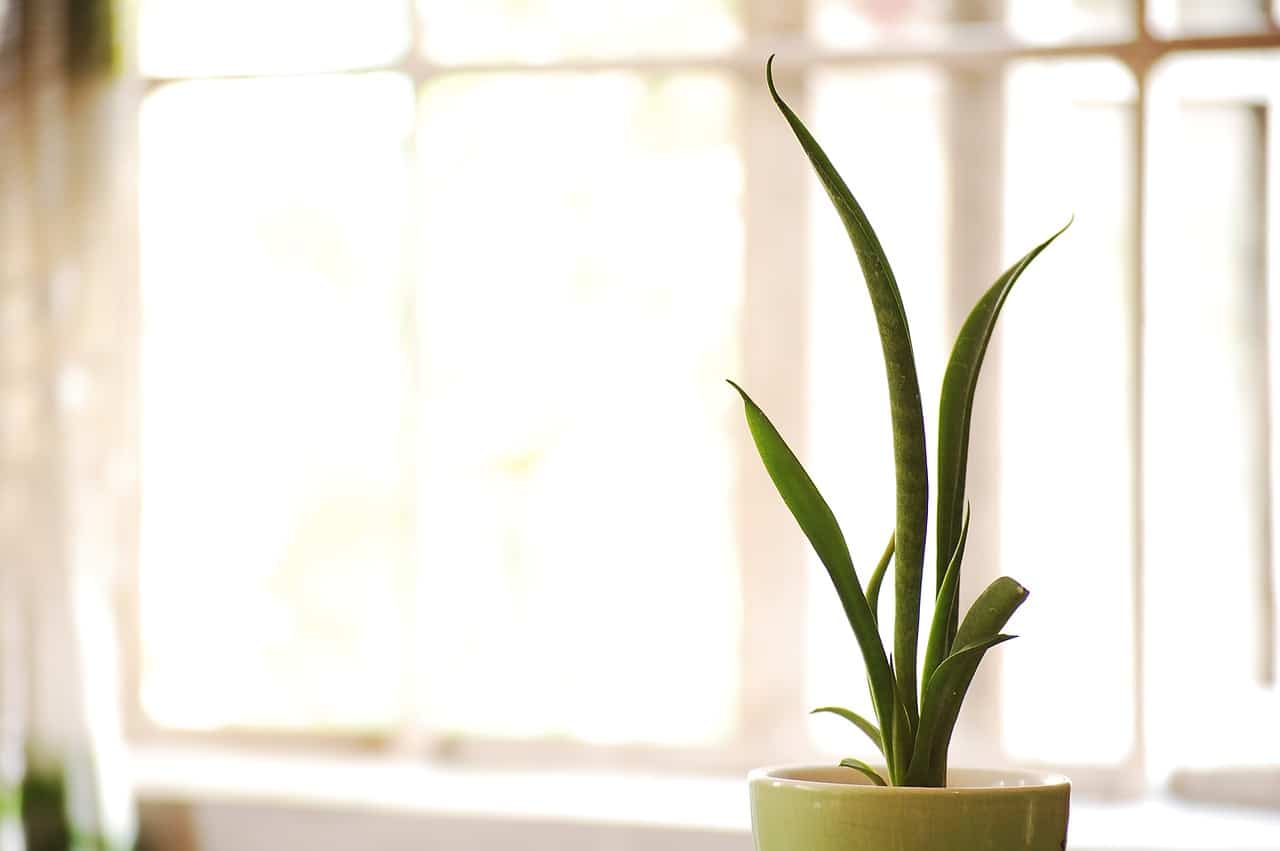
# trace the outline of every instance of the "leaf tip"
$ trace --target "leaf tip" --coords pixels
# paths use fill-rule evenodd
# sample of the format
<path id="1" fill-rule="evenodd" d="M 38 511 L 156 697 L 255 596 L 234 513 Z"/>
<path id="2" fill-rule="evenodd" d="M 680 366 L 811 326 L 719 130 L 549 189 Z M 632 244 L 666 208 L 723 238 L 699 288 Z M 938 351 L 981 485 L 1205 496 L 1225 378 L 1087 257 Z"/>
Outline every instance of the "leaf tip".
<path id="1" fill-rule="evenodd" d="M 1008 576 L 1001 576 L 995 581 L 1004 585 L 1011 587 L 1014 594 L 1018 599 L 1019 603 L 1024 600 L 1029 596 L 1030 592 L 1026 587 L 1016 580 Z"/>
<path id="2" fill-rule="evenodd" d="M 773 64 L 777 54 L 771 54 L 766 63 L 766 81 L 771 97 L 780 107 L 784 105 L 782 99 L 777 90 L 773 75 Z"/>

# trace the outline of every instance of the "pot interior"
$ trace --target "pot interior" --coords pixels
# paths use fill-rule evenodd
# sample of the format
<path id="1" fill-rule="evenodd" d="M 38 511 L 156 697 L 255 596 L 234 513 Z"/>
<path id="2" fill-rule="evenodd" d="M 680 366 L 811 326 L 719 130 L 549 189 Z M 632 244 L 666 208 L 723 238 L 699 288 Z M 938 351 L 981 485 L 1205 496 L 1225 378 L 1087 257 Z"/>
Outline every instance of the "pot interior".
<path id="1" fill-rule="evenodd" d="M 1067 779 L 1060 775 L 1018 770 L 996 770 L 955 768 L 948 771 L 948 789 L 984 789 L 1052 786 L 1068 784 Z M 770 779 L 847 785 L 872 786 L 871 781 L 858 772 L 838 766 L 790 766 L 766 770 L 762 774 Z M 886 774 L 881 765 L 878 770 Z"/>

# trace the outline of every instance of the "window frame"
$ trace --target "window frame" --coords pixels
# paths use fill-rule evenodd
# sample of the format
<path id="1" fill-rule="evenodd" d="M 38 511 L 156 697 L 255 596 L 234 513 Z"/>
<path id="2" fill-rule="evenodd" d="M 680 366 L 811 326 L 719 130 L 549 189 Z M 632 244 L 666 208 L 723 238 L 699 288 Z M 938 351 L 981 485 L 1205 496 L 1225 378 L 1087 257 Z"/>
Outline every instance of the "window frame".
<path id="1" fill-rule="evenodd" d="M 987 187 L 1002 184 L 1003 74 L 1012 62 L 1051 59 L 1111 59 L 1129 70 L 1135 80 L 1133 220 L 1140 245 L 1131 261 L 1134 304 L 1141 305 L 1151 239 L 1147 211 L 1151 72 L 1168 56 L 1280 48 L 1277 4 L 1273 4 L 1265 27 L 1251 32 L 1177 33 L 1160 26 L 1169 5 L 1158 0 L 1134 0 L 1135 26 L 1131 35 L 1032 42 L 994 26 L 960 25 L 944 41 L 898 37 L 853 48 L 817 44 L 807 36 L 810 0 L 741 0 L 743 39 L 725 52 L 548 62 L 435 63 L 421 52 L 422 29 L 416 4 L 407 0 L 410 45 L 397 61 L 383 65 L 316 72 L 320 75 L 382 71 L 404 74 L 416 88 L 451 75 L 498 73 L 549 74 L 600 71 L 660 72 L 713 71 L 730 78 L 739 90 L 738 142 L 744 165 L 744 258 L 741 380 L 770 403 L 770 411 L 803 456 L 806 419 L 806 348 L 808 293 L 805 287 L 778 287 L 778 280 L 805 280 L 810 260 L 807 216 L 812 180 L 761 81 L 762 57 L 775 51 L 777 80 L 798 112 L 804 113 L 811 70 L 923 64 L 949 73 L 947 152 L 951 161 L 979 159 Z M 824 759 L 807 737 L 803 705 L 806 638 L 805 542 L 784 512 L 760 509 L 775 503 L 772 487 L 764 476 L 739 474 L 735 499 L 742 586 L 739 722 L 736 734 L 722 746 L 700 748 L 608 747 L 551 742 L 460 739 L 435 735 L 415 721 L 414 706 L 407 705 L 399 728 L 363 736 L 236 730 L 196 733 L 164 729 L 148 719 L 141 705 L 141 629 L 137 585 L 137 528 L 131 530 L 130 573 L 119 594 L 127 730 L 131 741 L 157 744 L 209 741 L 264 750 L 383 753 L 447 764 L 503 765 L 529 768 L 617 766 L 679 771 L 738 771 L 770 762 Z M 950 239 L 947 329 L 953 334 L 1002 259 L 1003 193 L 984 191 L 953 174 L 948 187 L 952 235 L 962 209 L 971 232 L 991 235 L 981 242 Z M 1133 550 L 1129 555 L 1134 602 L 1135 748 L 1122 765 L 1069 767 L 1078 788 L 1106 796 L 1137 796 L 1151 791 L 1143 748 L 1143 553 L 1142 452 L 1138 450 L 1129 471 Z M 999 743 L 999 669 L 994 665 L 976 684 L 957 737 L 956 762 L 1004 762 Z M 977 500 L 989 500 L 998 492 L 998 433 L 993 429 L 975 432 L 968 487 Z M 1142 447 L 1142 316 L 1134 310 L 1128 366 L 1136 380 L 1131 404 L 1132 446 Z M 981 584 L 998 574 L 995 543 L 977 543 L 967 581 Z M 138 74 L 133 79 L 141 96 L 171 84 L 218 77 L 163 77 Z M 753 471 L 758 461 L 743 428 L 733 447 L 738 471 Z M 1269 204 L 1276 206 L 1280 146 L 1274 133 L 1269 142 Z M 951 0 L 953 14 L 981 14 L 1004 5 L 993 0 Z M 980 395 L 975 416 L 990 424 L 998 421 L 998 390 Z M 974 542 L 997 540 L 995 517 L 975 518 Z M 1172 786 L 1193 797 L 1203 772 L 1175 775 Z M 412 258 L 402 284 L 404 308 L 414 315 Z M 967 114 L 975 96 L 988 106 L 980 117 L 1001 116 L 997 122 L 976 121 Z M 1268 287 L 1277 293 L 1280 263 L 1268 263 Z M 130 168 L 137 172 L 137 127 L 134 121 Z M 1280 216 L 1270 215 L 1270 245 L 1280 233 Z M 998 344 L 989 356 L 988 375 L 998 375 Z M 406 595 L 405 622 L 414 618 Z"/>

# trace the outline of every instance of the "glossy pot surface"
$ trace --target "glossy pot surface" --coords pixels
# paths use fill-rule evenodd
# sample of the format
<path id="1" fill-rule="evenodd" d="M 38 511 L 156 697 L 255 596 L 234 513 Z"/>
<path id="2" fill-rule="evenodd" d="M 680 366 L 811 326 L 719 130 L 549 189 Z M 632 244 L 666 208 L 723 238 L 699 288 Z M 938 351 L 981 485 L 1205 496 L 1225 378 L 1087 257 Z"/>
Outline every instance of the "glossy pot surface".
<path id="1" fill-rule="evenodd" d="M 947 788 L 878 787 L 850 769 L 828 766 L 792 766 L 752 771 L 749 778 L 753 835 L 757 851 L 1065 851 L 1070 788 L 1066 777 L 1018 771 L 950 770 Z"/>

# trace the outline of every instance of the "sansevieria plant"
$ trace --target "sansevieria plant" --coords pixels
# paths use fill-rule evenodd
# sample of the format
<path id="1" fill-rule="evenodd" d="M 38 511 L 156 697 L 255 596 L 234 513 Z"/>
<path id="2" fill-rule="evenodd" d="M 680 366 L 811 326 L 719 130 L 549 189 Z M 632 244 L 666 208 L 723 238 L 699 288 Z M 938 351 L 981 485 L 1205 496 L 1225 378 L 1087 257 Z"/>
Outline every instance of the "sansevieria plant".
<path id="1" fill-rule="evenodd" d="M 743 399 L 748 427 L 768 474 L 830 576 L 863 656 L 876 723 L 840 706 L 816 709 L 845 717 L 870 738 L 882 753 L 888 778 L 863 761 L 848 758 L 840 763 L 865 775 L 877 785 L 937 787 L 946 786 L 948 749 L 963 699 L 986 651 L 1013 637 L 1001 631 L 1029 592 L 1008 576 L 996 579 L 979 595 L 962 619 L 959 615 L 959 589 L 968 523 L 965 482 L 972 409 L 979 374 L 1001 307 L 1024 270 L 1062 231 L 1034 248 L 1002 274 L 971 310 L 956 339 L 943 379 L 938 420 L 935 605 L 922 660 L 918 660 L 929 490 L 921 397 L 908 323 L 900 292 L 883 249 L 862 208 L 807 128 L 779 95 L 772 79 L 772 57 L 765 72 L 772 97 L 802 146 L 843 223 L 857 255 L 874 310 L 885 363 L 891 411 L 896 490 L 895 529 L 886 550 L 864 586 L 859 579 L 838 521 L 806 471 L 769 419 L 741 387 L 730 381 Z M 892 652 L 882 646 L 878 624 L 878 596 L 891 564 L 895 599 Z"/>

